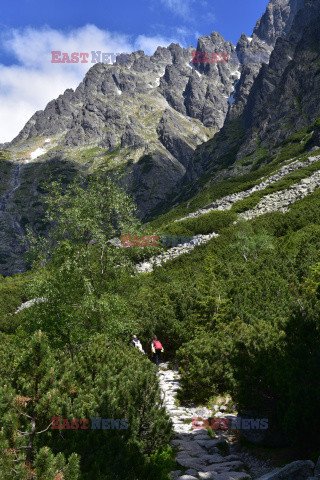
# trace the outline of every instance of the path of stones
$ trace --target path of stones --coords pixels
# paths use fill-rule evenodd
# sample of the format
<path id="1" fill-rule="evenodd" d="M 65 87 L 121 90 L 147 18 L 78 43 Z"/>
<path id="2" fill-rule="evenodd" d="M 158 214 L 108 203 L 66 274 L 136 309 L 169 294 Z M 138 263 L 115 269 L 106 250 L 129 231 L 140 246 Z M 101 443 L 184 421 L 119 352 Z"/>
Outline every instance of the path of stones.
<path id="1" fill-rule="evenodd" d="M 162 363 L 159 369 L 159 379 L 163 398 L 166 408 L 168 414 L 172 420 L 175 436 L 171 443 L 173 448 L 177 449 L 176 462 L 181 466 L 181 470 L 171 472 L 171 477 L 175 480 L 238 480 L 251 479 L 251 476 L 245 472 L 245 465 L 237 455 L 228 455 L 224 456 L 220 453 L 219 446 L 223 445 L 227 445 L 225 438 L 219 437 L 211 438 L 207 430 L 201 429 L 191 429 L 191 421 L 192 417 L 208 418 L 213 415 L 207 408 L 190 408 L 177 406 L 176 397 L 177 393 L 180 388 L 180 377 L 178 371 L 169 369 L 167 363 Z M 185 423 L 186 419 L 189 423 Z"/>
<path id="2" fill-rule="evenodd" d="M 268 195 L 265 195 L 255 207 L 242 213 L 238 214 L 238 219 L 242 218 L 249 220 L 255 217 L 276 211 L 283 212 L 287 212 L 290 206 L 297 201 L 314 192 L 320 185 L 320 171 L 318 170 L 308 177 L 303 179 L 284 190 L 280 190 Z M 304 167 L 306 167 L 320 160 L 320 156 L 309 157 L 303 162 L 297 160 L 289 164 L 284 166 L 275 174 L 264 180 L 259 184 L 248 190 L 233 194 L 225 197 L 205 206 L 197 211 L 175 221 L 178 222 L 186 219 L 200 216 L 215 210 L 218 211 L 230 210 L 234 203 L 247 197 L 257 191 L 263 190 L 268 186 L 280 180 L 289 174 Z M 183 254 L 189 253 L 198 245 L 208 243 L 212 238 L 220 236 L 213 232 L 207 235 L 195 235 L 189 243 L 179 245 L 168 250 L 137 265 L 136 268 L 137 273 L 147 273 L 153 270 L 154 265 L 160 265 L 174 259 Z"/>

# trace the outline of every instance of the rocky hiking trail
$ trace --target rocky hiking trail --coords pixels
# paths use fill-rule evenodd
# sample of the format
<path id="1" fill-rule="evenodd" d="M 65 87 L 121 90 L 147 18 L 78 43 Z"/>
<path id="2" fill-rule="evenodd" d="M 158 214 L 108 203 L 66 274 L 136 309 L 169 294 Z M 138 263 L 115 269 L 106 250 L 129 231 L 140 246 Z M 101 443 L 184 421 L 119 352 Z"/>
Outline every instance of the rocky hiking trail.
<path id="1" fill-rule="evenodd" d="M 320 457 L 315 467 L 313 462 L 309 460 L 296 461 L 282 468 L 272 468 L 271 463 L 259 460 L 241 451 L 232 443 L 231 436 L 218 429 L 213 439 L 206 429 L 192 429 L 192 417 L 200 417 L 204 419 L 212 417 L 232 417 L 221 412 L 213 412 L 205 408 L 180 406 L 177 400 L 177 394 L 181 387 L 180 376 L 177 368 L 170 369 L 168 362 L 160 364 L 158 375 L 164 404 L 173 424 L 174 438 L 171 442 L 172 448 L 177 452 L 175 460 L 180 469 L 170 472 L 171 480 L 243 480 L 247 479 L 272 480 L 315 480 L 320 479 Z M 225 410 L 221 406 L 219 410 Z"/>
<path id="2" fill-rule="evenodd" d="M 180 388 L 180 377 L 177 369 L 170 370 L 167 362 L 160 365 L 158 377 L 162 391 L 162 395 L 167 412 L 172 420 L 175 437 L 171 443 L 172 447 L 177 450 L 176 461 L 182 469 L 170 472 L 172 480 L 241 480 L 253 478 L 247 470 L 247 466 L 240 455 L 230 454 L 231 448 L 226 435 L 219 430 L 213 439 L 206 429 L 192 429 L 191 419 L 199 417 L 203 419 L 213 417 L 231 417 L 220 412 L 214 413 L 206 408 L 177 406 L 176 396 Z M 263 473 L 269 468 L 266 464 L 259 463 L 251 459 L 256 471 Z"/>
<path id="3" fill-rule="evenodd" d="M 244 463 L 236 456 L 232 455 L 222 456 L 219 452 L 218 446 L 226 444 L 226 440 L 222 438 L 212 439 L 206 430 L 192 430 L 191 423 L 185 423 L 185 421 L 190 422 L 192 418 L 206 415 L 211 416 L 212 414 L 209 410 L 202 408 L 178 407 L 176 404 L 176 397 L 177 393 L 180 388 L 180 378 L 177 370 L 170 370 L 167 363 L 160 365 L 159 374 L 159 380 L 166 409 L 172 421 L 175 437 L 171 442 L 172 448 L 177 449 L 176 462 L 181 466 L 181 470 L 174 471 L 170 472 L 171 478 L 175 480 L 206 480 L 215 478 L 217 480 L 239 480 L 252 478 L 244 471 Z"/>

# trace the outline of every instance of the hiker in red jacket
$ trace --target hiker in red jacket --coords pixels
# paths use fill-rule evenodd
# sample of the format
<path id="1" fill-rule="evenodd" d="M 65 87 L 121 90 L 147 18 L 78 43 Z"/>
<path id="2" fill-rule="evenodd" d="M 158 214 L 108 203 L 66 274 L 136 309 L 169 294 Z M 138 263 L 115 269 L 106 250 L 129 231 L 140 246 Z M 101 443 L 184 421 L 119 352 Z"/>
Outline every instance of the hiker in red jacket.
<path id="1" fill-rule="evenodd" d="M 157 338 L 155 335 L 153 338 L 153 342 L 152 340 L 151 345 L 152 358 L 154 355 L 155 359 L 155 362 L 158 367 L 161 359 L 161 354 L 164 350 L 161 343 Z"/>

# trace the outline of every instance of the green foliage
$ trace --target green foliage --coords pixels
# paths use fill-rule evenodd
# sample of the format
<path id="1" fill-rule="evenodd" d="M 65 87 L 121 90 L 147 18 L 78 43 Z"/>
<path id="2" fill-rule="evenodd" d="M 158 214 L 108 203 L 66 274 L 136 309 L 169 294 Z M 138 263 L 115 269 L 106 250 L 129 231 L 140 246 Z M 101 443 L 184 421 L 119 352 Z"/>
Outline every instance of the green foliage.
<path id="1" fill-rule="evenodd" d="M 286 338 L 285 350 L 282 356 L 282 361 L 279 365 L 277 384 L 277 390 L 279 401 L 278 410 L 281 423 L 290 438 L 299 439 L 299 435 L 309 435 L 310 442 L 317 444 L 320 425 L 319 407 L 320 403 L 320 375 L 319 371 L 320 353 L 319 347 L 320 339 L 320 327 L 319 323 L 320 313 L 320 305 L 318 301 L 310 304 L 303 300 L 293 310 L 285 328 Z M 310 424 L 314 425 L 311 432 L 309 427 Z"/>
<path id="2" fill-rule="evenodd" d="M 304 358 L 298 353 L 300 342 L 298 335 L 290 336 L 291 318 L 303 289 L 301 283 L 312 272 L 313 298 L 317 284 L 317 266 L 311 271 L 311 266 L 316 263 L 320 247 L 319 192 L 315 193 L 295 203 L 289 212 L 269 214 L 251 221 L 229 226 L 221 231 L 220 237 L 184 256 L 155 270 L 145 281 L 141 280 L 139 300 L 143 306 L 141 322 L 147 329 L 146 339 L 153 332 L 160 332 L 171 352 L 180 346 L 177 354 L 180 363 L 183 386 L 181 400 L 188 399 L 204 403 L 213 395 L 231 393 L 239 408 L 260 408 L 263 413 L 272 411 L 280 426 L 289 433 L 292 441 L 298 440 L 296 433 L 301 431 L 298 395 L 292 395 L 292 403 L 286 390 L 301 392 L 305 358 L 318 347 L 310 345 L 312 334 L 306 345 Z M 319 419 L 320 415 L 316 393 L 314 397 L 307 396 L 303 404 L 307 412 L 307 398 L 311 401 L 310 407 L 312 415 L 306 417 L 306 432 L 312 416 Z M 217 293 L 221 295 L 225 308 L 220 318 L 208 317 L 208 311 L 215 312 Z M 316 369 L 317 357 L 314 358 L 310 375 L 318 379 Z M 211 256 L 212 272 L 203 271 L 204 265 Z M 297 350 L 295 361 L 289 351 L 289 345 Z M 290 405 L 290 418 L 284 414 L 286 405 Z M 303 326 L 299 335 L 303 337 Z"/>
<path id="3" fill-rule="evenodd" d="M 28 279 L 31 277 L 29 273 L 26 273 L 21 275 L 17 275 L 13 277 L 8 277 L 4 278 L 0 276 L 0 331 L 11 333 L 15 331 L 21 320 L 21 314 L 14 315 L 19 306 L 25 301 L 27 300 L 26 291 L 26 286 L 28 283 Z"/>
<path id="4" fill-rule="evenodd" d="M 241 200 L 237 202 L 233 205 L 231 210 L 235 212 L 240 213 L 245 211 L 251 209 L 258 204 L 262 197 L 282 190 L 287 189 L 291 186 L 301 181 L 302 179 L 307 178 L 320 168 L 320 162 L 315 162 L 315 163 L 306 167 L 300 169 L 286 176 L 282 179 L 276 182 L 271 184 L 264 189 L 258 192 L 255 192 L 248 197 Z"/>
<path id="5" fill-rule="evenodd" d="M 123 231 L 133 234 L 139 225 L 134 215 L 136 208 L 132 200 L 115 182 L 109 175 L 98 174 L 87 179 L 78 179 L 65 188 L 60 181 L 51 183 L 46 189 L 48 194 L 45 200 L 46 207 L 46 219 L 50 224 L 50 231 L 46 238 L 40 237 L 34 238 L 30 231 L 29 238 L 29 248 L 36 256 L 36 260 L 46 262 L 55 249 L 65 240 L 69 240 L 72 244 L 82 247 L 95 244 L 99 246 L 102 255 L 106 246 L 106 242 Z"/>
<path id="6" fill-rule="evenodd" d="M 20 344 L 14 353 L 12 362 L 13 370 L 7 362 L 6 384 L 3 380 L 0 389 L 0 446 L 1 454 L 0 466 L 1 478 L 17 478 L 51 480 L 60 472 L 69 480 L 94 478 L 110 479 L 117 475 L 126 480 L 133 478 L 151 480 L 159 469 L 159 479 L 166 479 L 166 468 L 162 471 L 159 464 L 160 458 L 166 458 L 167 467 L 170 455 L 165 448 L 171 437 L 171 426 L 163 406 L 154 366 L 131 346 L 121 343 L 107 344 L 105 336 L 95 336 L 72 356 L 65 351 L 54 351 L 50 347 L 46 336 L 38 332 L 24 345 Z M 59 417 L 71 420 L 75 418 L 82 419 L 102 418 L 107 419 L 127 419 L 128 429 L 117 430 L 109 429 L 95 430 L 72 429 L 62 431 L 51 429 L 52 417 Z M 31 470 L 35 476 L 31 477 Z"/>
<path id="7" fill-rule="evenodd" d="M 53 225 L 48 240 L 37 238 L 35 243 L 38 263 L 30 274 L 0 281 L 2 324 L 0 355 L 0 375 L 3 380 L 0 395 L 1 430 L 0 447 L 3 453 L 0 468 L 3 478 L 10 479 L 15 454 L 19 460 L 16 478 L 29 479 L 30 469 L 40 478 L 48 479 L 64 469 L 77 479 L 79 464 L 81 480 L 121 478 L 125 480 L 167 479 L 168 470 L 174 469 L 173 452 L 168 445 L 171 435 L 171 427 L 162 405 L 155 369 L 145 356 L 123 343 L 133 332 L 138 334 L 146 351 L 152 336 L 158 334 L 168 359 L 179 358 L 183 387 L 181 398 L 205 403 L 215 395 L 231 394 L 238 408 L 272 410 L 279 425 L 295 441 L 299 435 L 310 435 L 310 423 L 319 429 L 319 309 L 320 191 L 316 192 L 295 203 L 287 213 L 273 213 L 233 225 L 237 212 L 251 207 L 259 200 L 261 192 L 257 192 L 227 212 L 217 212 L 175 223 L 171 221 L 227 194 L 250 188 L 272 173 L 295 152 L 305 151 L 310 143 L 310 129 L 281 144 L 276 153 L 259 157 L 265 166 L 244 176 L 226 180 L 201 191 L 190 202 L 190 206 L 182 205 L 147 226 L 147 230 L 186 236 L 217 231 L 220 236 L 146 275 L 134 276 L 133 263 L 154 253 L 149 247 L 116 248 L 107 241 L 124 233 L 139 235 L 141 227 L 134 217 L 134 207 L 129 198 L 109 180 L 95 179 L 68 187 L 55 183 L 47 200 L 47 216 Z M 18 431 L 31 433 L 34 412 L 37 412 L 36 431 L 46 430 L 52 415 L 67 418 L 127 418 L 128 430 L 67 430 L 62 433 L 50 429 L 36 436 L 32 447 L 31 466 L 25 466 L 26 437 L 19 438 Z M 311 174 L 318 164 L 290 175 L 265 190 L 263 194 L 282 189 Z M 34 297 L 43 297 L 44 301 L 13 315 L 20 303 Z M 30 342 L 28 337 L 40 329 L 44 332 L 40 342 L 37 332 Z M 36 403 L 35 384 L 41 389 Z M 15 401 L 20 396 L 19 412 Z"/>
<path id="8" fill-rule="evenodd" d="M 228 385 L 227 378 L 228 374 L 225 369 L 228 353 L 225 349 L 224 341 L 221 342 L 221 336 L 209 331 L 203 330 L 197 333 L 196 337 L 192 338 L 178 350 L 177 355 L 180 365 L 180 370 L 183 387 L 183 397 L 194 400 L 204 404 L 208 398 L 215 392 L 226 391 Z"/>
<path id="9" fill-rule="evenodd" d="M 167 444 L 171 436 L 171 427 L 160 397 L 160 392 L 154 366 L 137 351 L 130 346 L 120 343 L 109 345 L 104 336 L 96 336 L 83 348 L 77 354 L 74 362 L 70 357 L 65 366 L 67 374 L 64 378 L 65 389 L 72 392 L 72 401 L 69 411 L 69 418 L 86 418 L 127 419 L 128 429 L 121 430 L 109 430 L 67 431 L 62 439 L 57 433 L 51 438 L 52 446 L 58 447 L 64 452 L 77 452 L 82 458 L 83 479 L 91 478 L 93 474 L 98 478 L 108 478 L 118 474 L 122 479 L 139 478 L 152 479 L 156 469 L 152 461 L 152 455 Z M 159 477 L 163 478 L 160 470 Z"/>
<path id="10" fill-rule="evenodd" d="M 165 470 L 169 473 L 171 471 L 175 469 L 176 465 L 175 460 L 174 462 L 175 457 L 175 453 L 171 446 L 167 445 L 161 449 L 157 450 L 155 453 L 150 456 L 151 461 L 154 466 L 158 471 Z"/>
<path id="11" fill-rule="evenodd" d="M 249 210 L 253 208 L 258 204 L 261 199 L 265 194 L 265 190 L 263 190 L 263 194 L 259 193 L 261 192 L 256 192 L 245 198 L 234 203 L 231 208 L 231 211 L 238 213 L 241 213 L 247 210 Z"/>
<path id="12" fill-rule="evenodd" d="M 239 406 L 246 409 L 252 409 L 260 414 L 267 413 L 272 420 L 276 420 L 277 424 L 286 434 L 289 442 L 299 442 L 302 435 L 309 435 L 310 442 L 318 442 L 316 431 L 320 426 L 319 403 L 320 399 L 319 378 L 319 304 L 311 306 L 304 302 L 302 306 L 297 305 L 292 307 L 287 319 L 279 319 L 275 322 L 261 321 L 255 321 L 254 325 L 240 324 L 238 333 L 234 333 L 235 339 L 230 364 L 233 375 L 231 391 Z M 316 428 L 310 432 L 310 422 Z"/>
<path id="13" fill-rule="evenodd" d="M 2 458 L 0 458 L 0 467 L 1 479 L 6 480 L 54 480 L 58 478 L 66 480 L 78 480 L 80 471 L 79 460 L 75 453 L 70 457 L 67 463 L 62 453 L 55 456 L 53 454 L 46 446 L 40 450 L 35 459 L 33 468 L 28 464 L 20 461 L 19 457 L 15 451 L 11 449 L 7 449 L 3 454 Z M 0 448 L 2 441 L 0 438 Z"/>
<path id="14" fill-rule="evenodd" d="M 187 235 L 206 234 L 214 232 L 218 233 L 224 228 L 228 226 L 235 221 L 237 217 L 235 213 L 228 211 L 215 211 L 202 215 L 198 217 L 188 219 L 178 222 L 172 224 L 164 229 L 164 233 L 169 232 L 173 235 Z"/>
<path id="15" fill-rule="evenodd" d="M 235 242 L 233 243 L 232 248 L 236 249 L 247 262 L 251 255 L 256 261 L 260 251 L 270 250 L 274 249 L 272 236 L 267 233 L 268 232 L 262 230 L 258 233 L 254 233 L 251 225 L 244 220 L 238 222 L 236 229 L 235 236 Z"/>
<path id="16" fill-rule="evenodd" d="M 233 146 L 234 151 L 231 150 L 225 154 L 227 161 L 225 165 L 219 158 L 219 168 L 214 169 L 203 174 L 203 178 L 201 183 L 205 187 L 200 187 L 195 195 L 193 189 L 188 196 L 192 196 L 178 206 L 173 208 L 168 212 L 151 222 L 152 227 L 158 228 L 186 215 L 216 200 L 228 195 L 249 189 L 260 183 L 263 178 L 276 173 L 280 166 L 289 160 L 295 157 L 306 158 L 307 156 L 319 154 L 319 150 L 311 154 L 307 151 L 314 145 L 313 140 L 319 133 L 319 118 L 314 123 L 289 137 L 279 144 L 271 148 L 265 149 L 259 148 L 248 157 L 244 159 L 240 159 L 235 163 L 240 165 L 249 158 L 256 159 L 254 164 L 250 172 L 243 175 L 236 175 L 218 182 L 211 182 L 218 170 L 230 165 L 229 160 L 236 160 L 236 153 L 238 146 Z M 216 146 L 220 139 L 224 141 L 230 134 L 232 137 L 232 142 L 241 140 L 242 131 L 242 127 L 231 122 L 228 128 L 228 132 L 221 131 L 215 137 L 204 144 L 206 150 L 210 150 L 212 144 Z M 299 172 L 293 172 L 290 185 L 298 180 L 298 176 L 294 181 L 295 175 L 299 176 Z M 201 149 L 196 154 L 195 161 L 201 157 Z M 272 185 L 267 193 L 272 193 Z M 283 189 L 289 187 L 289 182 L 287 186 L 283 185 Z M 306 171 L 310 171 L 308 166 Z M 281 190 L 281 184 L 279 186 Z"/>
<path id="17" fill-rule="evenodd" d="M 101 252 L 96 250 L 96 246 L 91 247 L 77 248 L 66 241 L 55 251 L 55 255 L 46 269 L 43 275 L 37 275 L 29 285 L 29 293 L 32 298 L 45 298 L 44 302 L 35 303 L 32 307 L 23 312 L 25 328 L 31 332 L 38 328 L 42 329 L 50 335 L 51 341 L 60 346 L 67 344 L 72 351 L 74 344 L 82 343 L 88 334 L 103 332 L 111 337 L 126 335 L 134 328 L 134 321 L 126 303 L 121 296 L 121 292 L 130 286 L 132 279 L 126 267 L 115 268 L 122 260 L 122 250 L 107 246 L 104 252 L 105 259 L 97 257 Z"/>
<path id="18" fill-rule="evenodd" d="M 311 268 L 311 274 L 309 278 L 307 280 L 304 285 L 304 289 L 307 295 L 312 298 L 313 297 L 317 297 L 315 298 L 320 299 L 320 262 L 319 262 Z"/>
<path id="19" fill-rule="evenodd" d="M 80 471 L 79 459 L 76 454 L 72 454 L 69 458 L 67 464 L 64 457 L 60 452 L 56 457 L 50 451 L 47 447 L 43 447 L 39 452 L 34 462 L 34 468 L 35 478 L 40 480 L 51 480 L 58 477 L 58 479 L 60 474 L 64 480 L 75 480 L 79 479 Z"/>
<path id="20" fill-rule="evenodd" d="M 94 477 L 101 480 L 109 480 L 118 476 L 126 480 L 154 479 L 167 480 L 167 470 L 160 468 L 157 462 L 165 456 L 164 449 L 171 437 L 171 425 L 163 407 L 155 368 L 149 360 L 126 344 L 119 342 L 120 338 L 127 339 L 138 326 L 125 298 L 133 283 L 132 251 L 116 247 L 108 241 L 120 233 L 139 233 L 139 224 L 134 215 L 134 206 L 131 200 L 110 178 L 96 177 L 86 182 L 74 183 L 65 188 L 61 183 L 53 183 L 46 201 L 47 205 L 46 217 L 52 227 L 47 238 L 29 238 L 35 261 L 35 269 L 28 278 L 28 288 L 23 293 L 28 297 L 41 299 L 17 315 L 19 327 L 14 338 L 2 334 L 3 357 L 0 363 L 0 371 L 6 380 L 0 391 L 0 408 L 2 413 L 0 446 L 3 456 L 1 473 L 9 478 L 18 462 L 17 478 L 52 480 L 61 474 L 61 478 L 88 480 Z M 85 418 L 126 419 L 130 428 L 122 430 L 66 430 L 63 434 L 50 428 L 52 416 L 66 418 Z M 19 284 L 17 278 L 12 281 L 2 280 L 3 292 L 14 299 L 8 309 L 8 314 L 22 302 L 13 290 Z M 27 337 L 34 333 L 29 343 Z"/>
<path id="21" fill-rule="evenodd" d="M 15 367 L 10 380 L 7 376 L 6 385 L 2 379 L 0 390 L 0 406 L 1 416 L 0 445 L 1 455 L 0 466 L 1 478 L 17 478 L 50 480 L 63 471 L 66 479 L 75 480 L 79 478 L 79 462 L 76 455 L 71 455 L 67 465 L 63 455 L 54 456 L 47 448 L 38 449 L 41 435 L 45 435 L 51 425 L 50 416 L 66 401 L 58 387 L 58 380 L 59 370 L 53 357 L 45 337 L 39 331 L 31 340 L 26 350 L 21 353 L 16 352 L 17 357 L 14 363 Z M 34 477 L 30 476 L 33 471 Z"/>
<path id="22" fill-rule="evenodd" d="M 198 318 L 197 325 L 202 326 L 210 330 L 225 316 L 228 309 L 227 301 L 221 296 L 221 286 L 217 280 L 217 276 L 218 264 L 213 254 L 209 254 L 204 260 L 202 276 L 198 279 L 198 288 L 199 294 L 195 301 L 196 317 Z"/>
<path id="23" fill-rule="evenodd" d="M 36 303 L 24 312 L 25 326 L 31 332 L 41 328 L 49 334 L 52 341 L 59 345 L 67 344 L 72 352 L 74 344 L 81 343 L 88 333 L 103 332 L 112 337 L 127 335 L 134 327 L 134 322 L 125 302 L 121 297 L 121 292 L 126 289 L 132 280 L 130 276 L 133 272 L 132 264 L 125 248 L 116 248 L 109 240 L 123 230 L 127 233 L 133 232 L 139 224 L 133 215 L 135 207 L 129 197 L 108 177 L 97 176 L 90 179 L 88 184 L 73 183 L 65 189 L 58 183 L 53 183 L 46 201 L 48 206 L 47 217 L 52 226 L 48 239 L 40 238 L 35 240 L 31 247 L 37 255 L 37 263 L 47 263 L 46 268 L 32 279 L 29 286 L 29 294 L 31 298 L 45 298 L 44 302 Z"/>

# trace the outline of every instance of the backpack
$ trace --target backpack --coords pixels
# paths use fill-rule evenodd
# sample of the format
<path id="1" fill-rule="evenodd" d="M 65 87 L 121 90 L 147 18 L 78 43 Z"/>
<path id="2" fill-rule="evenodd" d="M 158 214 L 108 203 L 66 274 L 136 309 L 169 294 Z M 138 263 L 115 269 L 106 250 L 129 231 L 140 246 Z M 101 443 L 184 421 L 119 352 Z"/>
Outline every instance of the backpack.
<path id="1" fill-rule="evenodd" d="M 154 341 L 153 341 L 155 349 L 158 350 L 162 350 L 163 347 L 162 346 L 161 342 L 157 340 L 156 340 Z"/>

